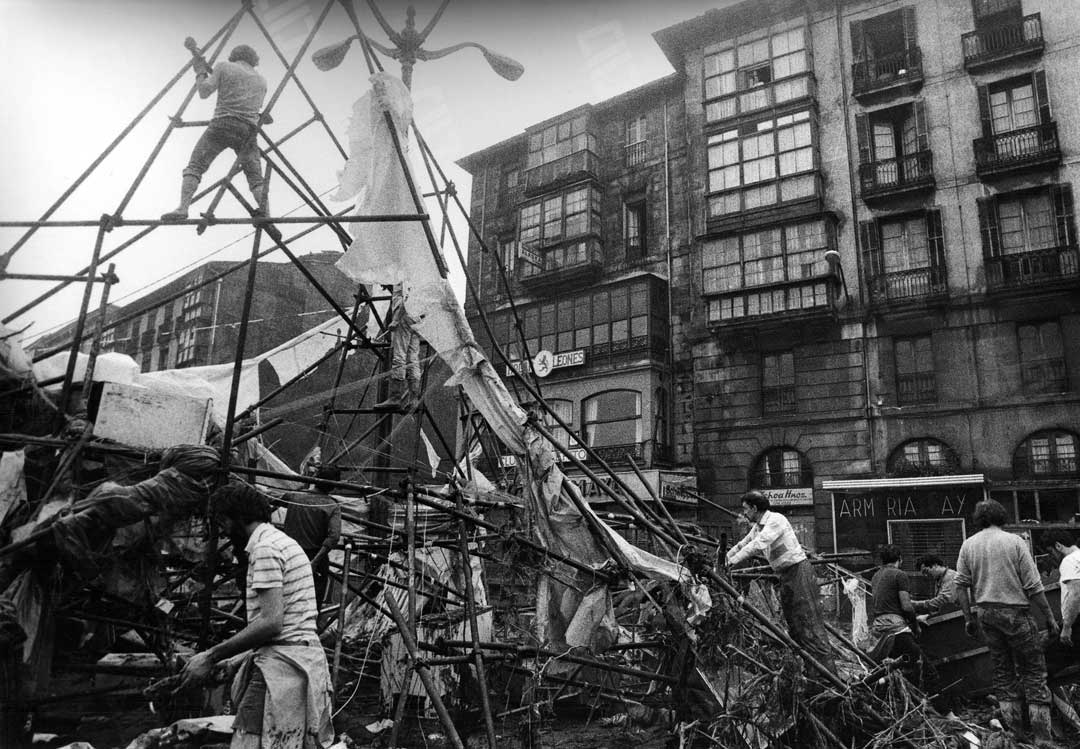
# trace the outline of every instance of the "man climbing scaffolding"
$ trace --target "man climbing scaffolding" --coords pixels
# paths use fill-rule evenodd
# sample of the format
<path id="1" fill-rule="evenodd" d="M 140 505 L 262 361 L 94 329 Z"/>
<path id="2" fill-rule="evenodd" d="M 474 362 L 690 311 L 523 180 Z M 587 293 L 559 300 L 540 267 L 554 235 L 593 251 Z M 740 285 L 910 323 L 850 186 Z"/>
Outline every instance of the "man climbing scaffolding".
<path id="1" fill-rule="evenodd" d="M 205 99 L 217 90 L 218 95 L 213 118 L 194 148 L 187 166 L 183 171 L 180 202 L 177 208 L 161 216 L 164 222 L 187 219 L 192 200 L 203 175 L 222 151 L 229 147 L 234 151 L 256 203 L 256 216 L 267 216 L 268 204 L 256 139 L 261 110 L 267 91 L 266 79 L 254 69 L 260 61 L 254 49 L 244 43 L 232 49 L 227 62 L 219 62 L 212 69 L 203 57 L 196 52 L 194 42 L 189 38 L 184 44 L 195 53 L 194 68 L 196 72 L 198 94 Z"/>
<path id="2" fill-rule="evenodd" d="M 388 397 L 374 406 L 374 410 L 383 411 L 410 411 L 418 405 L 422 396 L 421 379 L 422 374 L 419 359 L 421 336 L 412 328 L 415 321 L 405 309 L 403 283 L 393 285 L 389 325 L 391 349 L 391 372 Z"/>

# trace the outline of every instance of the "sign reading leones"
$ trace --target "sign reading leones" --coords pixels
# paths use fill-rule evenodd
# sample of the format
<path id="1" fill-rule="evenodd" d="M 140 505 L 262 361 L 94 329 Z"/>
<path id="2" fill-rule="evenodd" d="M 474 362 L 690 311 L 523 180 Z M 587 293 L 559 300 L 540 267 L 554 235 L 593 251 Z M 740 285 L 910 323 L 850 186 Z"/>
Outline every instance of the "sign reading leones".
<path id="1" fill-rule="evenodd" d="M 541 350 L 534 357 L 532 361 L 534 371 L 538 377 L 546 377 L 555 369 L 565 368 L 583 365 L 585 361 L 585 350 L 577 350 L 555 354 L 546 350 Z M 522 366 L 519 362 L 516 366 L 512 364 L 507 366 L 507 376 L 517 376 L 521 373 L 516 369 Z"/>
<path id="2" fill-rule="evenodd" d="M 771 506 L 778 507 L 811 506 L 814 504 L 813 495 L 813 489 L 810 487 L 800 487 L 798 488 L 773 488 L 759 489 L 770 501 Z"/>

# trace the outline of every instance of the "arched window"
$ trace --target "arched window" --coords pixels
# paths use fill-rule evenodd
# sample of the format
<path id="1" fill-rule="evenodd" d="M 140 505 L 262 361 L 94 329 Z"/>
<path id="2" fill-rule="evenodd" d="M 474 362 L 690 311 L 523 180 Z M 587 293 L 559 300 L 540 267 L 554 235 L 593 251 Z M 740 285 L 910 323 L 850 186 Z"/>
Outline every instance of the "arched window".
<path id="1" fill-rule="evenodd" d="M 1020 444 L 1013 455 L 1013 471 L 1016 476 L 1022 477 L 1040 478 L 1078 474 L 1078 439 L 1075 434 L 1059 429 L 1052 429 L 1038 432 L 1031 435 Z"/>
<path id="2" fill-rule="evenodd" d="M 813 485 L 813 477 L 809 465 L 799 451 L 789 447 L 776 447 L 768 450 L 760 456 L 756 463 L 750 479 L 751 488 L 804 487 Z"/>
<path id="3" fill-rule="evenodd" d="M 944 442 L 933 438 L 917 438 L 903 443 L 894 450 L 887 461 L 888 473 L 892 476 L 930 476 L 957 473 L 959 461 L 954 450 Z"/>
<path id="4" fill-rule="evenodd" d="M 583 406 L 583 424 L 585 441 L 591 446 L 626 445 L 640 443 L 642 439 L 641 396 L 639 392 L 628 390 L 612 390 L 595 395 L 585 400 Z"/>

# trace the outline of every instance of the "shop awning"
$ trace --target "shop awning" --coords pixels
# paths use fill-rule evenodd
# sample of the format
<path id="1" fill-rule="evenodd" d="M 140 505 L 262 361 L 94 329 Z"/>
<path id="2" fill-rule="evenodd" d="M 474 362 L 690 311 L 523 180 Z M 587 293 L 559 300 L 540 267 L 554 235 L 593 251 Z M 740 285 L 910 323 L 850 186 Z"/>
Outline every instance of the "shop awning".
<path id="1" fill-rule="evenodd" d="M 951 475 L 916 477 L 875 479 L 827 480 L 822 482 L 822 489 L 831 491 L 884 489 L 900 487 L 911 487 L 955 485 L 985 484 L 987 479 L 983 474 L 963 474 L 961 475 Z"/>

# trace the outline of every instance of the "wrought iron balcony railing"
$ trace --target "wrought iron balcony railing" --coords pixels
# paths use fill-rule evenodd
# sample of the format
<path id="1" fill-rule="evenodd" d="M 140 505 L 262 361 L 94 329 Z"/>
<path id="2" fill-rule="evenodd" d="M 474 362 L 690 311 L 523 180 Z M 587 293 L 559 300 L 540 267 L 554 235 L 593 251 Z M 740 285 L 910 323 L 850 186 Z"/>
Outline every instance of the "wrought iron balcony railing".
<path id="1" fill-rule="evenodd" d="M 934 267 L 927 267 L 903 271 L 887 272 L 872 276 L 868 284 L 871 302 L 877 304 L 911 301 L 937 296 L 947 293 L 946 273 L 944 268 Z"/>
<path id="2" fill-rule="evenodd" d="M 976 139 L 973 142 L 977 173 L 980 177 L 1026 169 L 1037 166 L 1058 163 L 1062 156 L 1058 136 L 1057 123 L 1051 122 Z"/>
<path id="3" fill-rule="evenodd" d="M 1068 389 L 1066 368 L 1064 359 L 1047 359 L 1039 361 L 1021 362 L 1021 380 L 1025 391 L 1038 393 L 1055 392 L 1061 392 Z"/>
<path id="4" fill-rule="evenodd" d="M 796 396 L 794 384 L 778 386 L 762 387 L 762 410 L 765 415 L 792 413 L 796 412 Z"/>
<path id="5" fill-rule="evenodd" d="M 878 93 L 896 87 L 921 85 L 923 77 L 921 50 L 917 47 L 912 47 L 901 52 L 885 56 L 856 61 L 853 65 L 853 94 L 856 98 Z"/>
<path id="6" fill-rule="evenodd" d="M 924 150 L 912 154 L 861 164 L 859 170 L 862 196 L 864 200 L 893 195 L 904 192 L 932 187 L 935 183 L 932 151 Z"/>
<path id="7" fill-rule="evenodd" d="M 548 188 L 571 176 L 576 177 L 583 174 L 597 178 L 599 174 L 599 160 L 593 152 L 588 150 L 580 150 L 566 156 L 527 170 L 524 175 L 526 195 L 531 195 Z"/>
<path id="8" fill-rule="evenodd" d="M 643 140 L 636 143 L 626 145 L 624 150 L 626 167 L 634 167 L 645 163 L 648 155 L 648 142 Z"/>
<path id="9" fill-rule="evenodd" d="M 1080 276 L 1080 251 L 1075 247 L 1059 247 L 1018 253 L 1014 253 L 985 259 L 987 285 L 990 290 L 1007 290 L 1074 280 Z"/>
<path id="10" fill-rule="evenodd" d="M 934 372 L 921 372 L 915 373 L 898 375 L 897 380 L 898 391 L 897 395 L 899 404 L 904 405 L 923 403 L 928 403 L 936 401 L 936 378 Z"/>
<path id="11" fill-rule="evenodd" d="M 962 37 L 962 44 L 965 69 L 969 71 L 977 70 L 997 62 L 1025 55 L 1041 53 L 1045 47 L 1040 13 L 1034 13 L 1015 20 L 994 24 L 966 33 Z"/>

